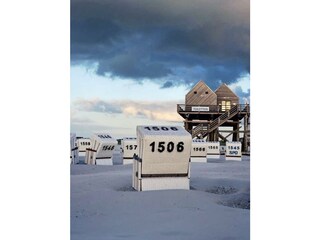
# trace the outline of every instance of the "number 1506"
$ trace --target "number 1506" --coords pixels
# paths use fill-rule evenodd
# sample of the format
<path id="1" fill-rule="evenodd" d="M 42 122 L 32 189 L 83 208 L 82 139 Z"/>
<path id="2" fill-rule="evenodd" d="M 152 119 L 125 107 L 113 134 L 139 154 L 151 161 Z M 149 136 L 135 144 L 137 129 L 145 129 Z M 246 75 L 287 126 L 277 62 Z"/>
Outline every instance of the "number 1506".
<path id="1" fill-rule="evenodd" d="M 155 152 L 156 149 L 160 153 L 165 151 L 169 152 L 173 152 L 176 149 L 177 152 L 182 152 L 184 149 L 184 142 L 178 142 L 176 146 L 175 143 L 170 141 L 170 142 L 167 143 L 163 141 L 160 142 L 159 141 L 157 147 L 155 142 L 153 142 L 148 146 L 151 146 L 151 152 Z"/>

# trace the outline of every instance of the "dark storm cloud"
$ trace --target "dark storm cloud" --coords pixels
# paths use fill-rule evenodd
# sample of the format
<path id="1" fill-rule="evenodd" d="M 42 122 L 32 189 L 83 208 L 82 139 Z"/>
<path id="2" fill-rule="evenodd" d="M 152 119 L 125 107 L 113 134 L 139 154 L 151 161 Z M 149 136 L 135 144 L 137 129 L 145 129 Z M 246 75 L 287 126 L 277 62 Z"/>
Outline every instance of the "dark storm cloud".
<path id="1" fill-rule="evenodd" d="M 100 75 L 104 75 L 104 73 L 109 72 L 116 76 L 131 78 L 151 78 L 164 77 L 170 73 L 170 69 L 166 69 L 164 65 L 157 62 L 146 61 L 143 57 L 139 57 L 140 53 L 135 54 L 119 54 L 109 59 L 104 59 L 99 61 L 99 66 L 97 72 Z"/>
<path id="2" fill-rule="evenodd" d="M 164 83 L 161 88 L 164 89 L 165 88 L 169 88 L 173 86 L 173 83 L 169 81 L 168 81 Z"/>
<path id="3" fill-rule="evenodd" d="M 114 76 L 133 78 L 139 80 L 145 78 L 154 79 L 164 88 L 176 85 L 194 83 L 201 79 L 206 81 L 210 87 L 216 88 L 219 82 L 232 83 L 242 74 L 248 73 L 250 68 L 250 27 L 249 0 L 174 0 L 116 0 L 71 0 L 71 59 L 73 64 L 84 62 L 98 62 L 97 74 L 102 75 L 108 73 Z"/>

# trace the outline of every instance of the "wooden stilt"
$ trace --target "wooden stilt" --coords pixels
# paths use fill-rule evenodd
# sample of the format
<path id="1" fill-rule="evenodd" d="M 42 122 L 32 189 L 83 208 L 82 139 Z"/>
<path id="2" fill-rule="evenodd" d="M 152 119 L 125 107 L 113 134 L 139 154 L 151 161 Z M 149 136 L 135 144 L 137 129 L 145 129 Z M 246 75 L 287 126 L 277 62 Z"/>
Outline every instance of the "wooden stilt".
<path id="1" fill-rule="evenodd" d="M 244 118 L 244 130 L 243 145 L 243 150 L 244 152 L 248 152 L 248 140 L 247 138 L 248 134 L 247 136 L 248 132 L 247 134 L 248 124 L 248 115 L 246 114 Z"/>

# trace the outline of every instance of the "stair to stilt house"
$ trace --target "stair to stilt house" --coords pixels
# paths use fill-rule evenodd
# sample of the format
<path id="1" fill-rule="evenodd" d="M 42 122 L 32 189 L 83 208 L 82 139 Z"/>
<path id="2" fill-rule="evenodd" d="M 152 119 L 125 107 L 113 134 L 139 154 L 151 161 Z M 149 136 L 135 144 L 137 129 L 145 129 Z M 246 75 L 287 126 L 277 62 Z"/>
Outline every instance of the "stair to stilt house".
<path id="1" fill-rule="evenodd" d="M 209 122 L 209 124 L 201 124 L 197 125 L 193 130 L 192 128 L 192 138 L 194 138 L 198 136 L 204 137 L 206 136 L 215 130 L 220 126 L 240 112 L 246 112 L 250 109 L 247 108 L 250 106 L 246 105 L 243 107 L 240 105 L 234 105 L 236 106 L 232 106 L 230 110 L 225 112 L 217 118 L 214 120 Z"/>

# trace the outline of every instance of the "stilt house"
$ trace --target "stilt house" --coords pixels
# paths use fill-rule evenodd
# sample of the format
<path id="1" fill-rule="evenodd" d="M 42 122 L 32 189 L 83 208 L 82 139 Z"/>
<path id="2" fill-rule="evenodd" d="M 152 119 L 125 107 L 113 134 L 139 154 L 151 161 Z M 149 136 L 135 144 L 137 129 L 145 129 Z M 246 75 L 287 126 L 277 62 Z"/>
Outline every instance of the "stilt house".
<path id="1" fill-rule="evenodd" d="M 177 104 L 177 111 L 184 119 L 184 125 L 186 130 L 190 132 L 193 138 L 207 138 L 208 141 L 217 141 L 221 140 L 225 142 L 228 137 L 232 135 L 232 141 L 240 141 L 240 132 L 243 133 L 243 138 L 241 139 L 244 152 L 247 152 L 250 144 L 250 132 L 249 127 L 250 109 L 249 104 L 239 104 L 239 97 L 225 84 L 223 84 L 213 91 L 206 85 L 204 81 L 200 81 L 185 95 L 185 104 Z M 220 127 L 231 127 L 231 130 L 221 130 Z M 222 136 L 221 131 L 230 133 L 226 136 Z M 243 128 L 240 130 L 240 122 L 243 121 Z"/>

